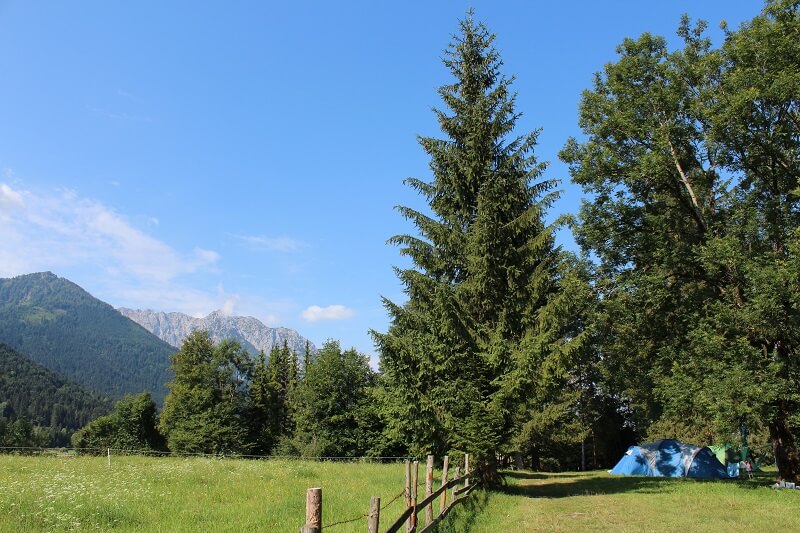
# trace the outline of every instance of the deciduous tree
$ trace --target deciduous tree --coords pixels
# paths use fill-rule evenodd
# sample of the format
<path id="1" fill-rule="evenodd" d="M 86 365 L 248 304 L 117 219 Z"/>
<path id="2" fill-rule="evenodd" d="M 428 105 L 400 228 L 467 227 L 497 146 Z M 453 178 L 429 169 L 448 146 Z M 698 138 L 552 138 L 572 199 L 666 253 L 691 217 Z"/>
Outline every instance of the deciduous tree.
<path id="1" fill-rule="evenodd" d="M 185 338 L 180 350 L 171 356 L 172 366 L 176 378 L 168 384 L 169 391 L 158 426 L 166 437 L 169 449 L 178 452 L 228 453 L 242 453 L 248 451 L 248 424 L 244 418 L 247 408 L 247 383 L 251 375 L 252 365 L 247 353 L 237 342 L 224 340 L 216 346 L 207 332 L 198 330 Z"/>
<path id="2" fill-rule="evenodd" d="M 561 157 L 570 164 L 572 176 L 590 196 L 581 209 L 577 238 L 584 250 L 598 259 L 596 286 L 602 303 L 595 322 L 608 383 L 629 400 L 640 430 L 676 428 L 702 442 L 722 440 L 735 431 L 742 416 L 769 429 L 781 477 L 794 480 L 800 473 L 800 462 L 795 439 L 800 383 L 800 340 L 798 236 L 800 205 L 797 187 L 800 174 L 800 122 L 798 112 L 800 89 L 800 16 L 797 1 L 769 1 L 762 14 L 728 35 L 722 48 L 713 48 L 702 23 L 692 26 L 686 17 L 679 28 L 684 48 L 670 53 L 664 39 L 646 34 L 637 39 L 626 39 L 618 49 L 620 58 L 597 75 L 593 89 L 583 94 L 580 119 L 587 141 L 569 141 Z"/>

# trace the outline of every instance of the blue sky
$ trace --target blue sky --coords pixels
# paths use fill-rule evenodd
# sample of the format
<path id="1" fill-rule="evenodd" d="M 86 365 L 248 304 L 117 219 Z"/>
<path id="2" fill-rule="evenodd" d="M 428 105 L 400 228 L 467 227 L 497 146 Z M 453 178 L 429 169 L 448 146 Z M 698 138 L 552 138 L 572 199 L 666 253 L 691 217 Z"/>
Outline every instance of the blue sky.
<path id="1" fill-rule="evenodd" d="M 414 230 L 392 209 L 397 205 L 423 206 L 401 180 L 411 175 L 429 180 L 428 162 L 415 137 L 439 133 L 431 108 L 439 105 L 436 88 L 450 80 L 439 59 L 468 7 L 497 35 L 496 45 L 518 92 L 519 133 L 543 127 L 536 154 L 551 165 L 544 176 L 562 180 L 563 195 L 549 215 L 576 212 L 581 197 L 556 155 L 568 136 L 578 136 L 577 109 L 581 91 L 590 86 L 593 74 L 615 58 L 615 47 L 624 37 L 648 32 L 674 38 L 681 13 L 708 20 L 716 43 L 720 43 L 719 21 L 725 19 L 733 28 L 756 15 L 763 5 L 759 1 L 589 2 L 419 1 L 391 2 L 40 2 L 0 1 L 0 278 L 50 269 L 113 305 L 204 315 L 216 309 L 259 318 L 269 325 L 292 327 L 318 344 L 330 337 L 374 355 L 368 328 L 384 331 L 389 323 L 379 297 L 404 300 L 391 266 L 405 264 L 387 238 Z M 560 243 L 573 247 L 569 234 L 560 234 Z"/>

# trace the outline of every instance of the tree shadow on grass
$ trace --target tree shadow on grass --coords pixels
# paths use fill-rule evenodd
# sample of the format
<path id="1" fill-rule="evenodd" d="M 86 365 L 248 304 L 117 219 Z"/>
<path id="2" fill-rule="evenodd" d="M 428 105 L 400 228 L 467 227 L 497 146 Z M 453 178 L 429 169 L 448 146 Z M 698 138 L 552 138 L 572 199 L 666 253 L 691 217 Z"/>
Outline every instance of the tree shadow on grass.
<path id="1" fill-rule="evenodd" d="M 479 489 L 472 492 L 467 499 L 461 502 L 435 529 L 436 533 L 455 533 L 468 531 L 473 527 L 478 515 L 487 507 L 490 495 L 487 491 Z"/>
<path id="2" fill-rule="evenodd" d="M 512 471 L 502 471 L 501 473 L 504 478 L 511 479 L 538 479 L 542 480 L 547 479 L 569 478 L 584 477 L 592 477 L 597 475 L 597 472 L 571 472 L 567 473 L 549 472 Z"/>
<path id="3" fill-rule="evenodd" d="M 755 478 L 748 480 L 711 480 L 676 478 L 666 478 L 635 476 L 611 476 L 604 473 L 592 472 L 570 473 L 544 473 L 510 472 L 503 475 L 517 480 L 517 483 L 508 483 L 497 489 L 502 493 L 533 498 L 563 498 L 577 496 L 612 494 L 631 492 L 650 494 L 668 492 L 682 483 L 728 483 L 735 484 L 743 488 L 758 488 L 766 486 L 764 479 Z M 527 479 L 533 482 L 526 483 Z"/>

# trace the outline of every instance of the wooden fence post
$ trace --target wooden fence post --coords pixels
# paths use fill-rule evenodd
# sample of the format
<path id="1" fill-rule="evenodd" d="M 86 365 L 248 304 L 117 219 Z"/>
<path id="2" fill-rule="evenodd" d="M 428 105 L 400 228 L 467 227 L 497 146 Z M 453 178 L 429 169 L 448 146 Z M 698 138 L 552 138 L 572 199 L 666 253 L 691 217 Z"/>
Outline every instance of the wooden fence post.
<path id="1" fill-rule="evenodd" d="M 410 508 L 412 506 L 411 501 L 411 485 L 412 481 L 411 472 L 411 462 L 408 460 L 406 460 L 405 465 L 405 492 L 406 508 Z M 406 523 L 406 532 L 412 532 L 412 517 L 409 517 Z"/>
<path id="2" fill-rule="evenodd" d="M 458 489 L 458 485 L 457 484 L 453 486 L 452 491 L 453 491 L 452 498 L 452 499 L 454 503 L 457 498 L 456 491 Z M 456 466 L 454 470 L 454 480 L 458 478 L 460 474 L 460 467 Z"/>
<path id="3" fill-rule="evenodd" d="M 368 524 L 368 533 L 379 533 L 380 505 L 381 497 L 371 496 Z"/>
<path id="4" fill-rule="evenodd" d="M 446 485 L 448 481 L 449 456 L 444 456 L 443 460 L 442 481 L 442 486 Z M 440 515 L 445 511 L 447 503 L 447 490 L 445 489 L 442 493 L 440 504 Z"/>
<path id="5" fill-rule="evenodd" d="M 464 454 L 464 475 L 466 476 L 470 474 L 469 455 L 470 454 Z M 464 488 L 467 488 L 469 485 L 469 478 L 467 477 L 464 481 Z"/>
<path id="6" fill-rule="evenodd" d="M 413 509 L 411 517 L 412 529 L 416 530 L 417 522 L 417 509 L 416 509 L 418 498 L 418 485 L 419 465 L 419 461 L 414 461 L 413 466 L 413 470 L 412 491 Z"/>
<path id="7" fill-rule="evenodd" d="M 425 500 L 433 493 L 433 479 L 434 459 L 434 455 L 427 455 L 425 489 Z M 433 520 L 433 505 L 432 502 L 426 506 L 425 511 L 426 526 L 430 526 Z"/>
<path id="8" fill-rule="evenodd" d="M 310 488 L 307 490 L 306 511 L 306 524 L 300 529 L 300 533 L 321 533 L 322 527 L 322 488 Z"/>

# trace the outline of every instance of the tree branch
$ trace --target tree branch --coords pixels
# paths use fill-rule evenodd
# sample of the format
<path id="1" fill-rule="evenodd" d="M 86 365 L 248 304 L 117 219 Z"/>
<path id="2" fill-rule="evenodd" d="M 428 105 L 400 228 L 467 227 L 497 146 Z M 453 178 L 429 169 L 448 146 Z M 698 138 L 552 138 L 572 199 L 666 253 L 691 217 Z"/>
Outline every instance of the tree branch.
<path id="1" fill-rule="evenodd" d="M 694 215 L 704 231 L 708 231 L 708 226 L 703 214 L 696 195 L 689 179 L 682 167 L 679 160 L 677 152 L 671 140 L 668 137 L 667 141 L 669 145 L 672 157 L 677 170 L 680 176 L 681 181 L 690 196 L 693 208 Z"/>

